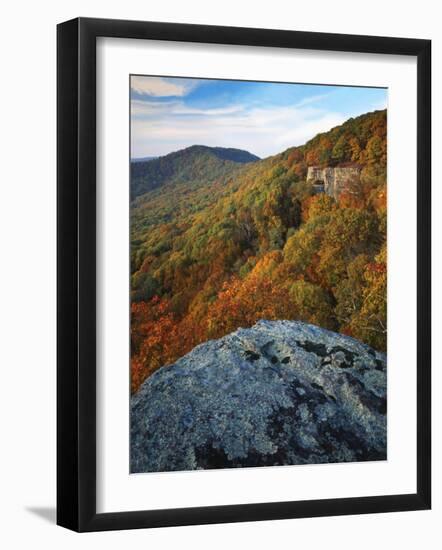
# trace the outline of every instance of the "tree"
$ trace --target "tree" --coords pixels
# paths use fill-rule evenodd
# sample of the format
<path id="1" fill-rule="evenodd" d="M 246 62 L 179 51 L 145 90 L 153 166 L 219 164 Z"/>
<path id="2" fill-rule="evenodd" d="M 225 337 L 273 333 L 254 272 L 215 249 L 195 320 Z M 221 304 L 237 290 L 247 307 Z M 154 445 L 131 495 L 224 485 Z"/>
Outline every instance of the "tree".
<path id="1" fill-rule="evenodd" d="M 134 301 L 148 301 L 154 296 L 159 293 L 160 289 L 160 284 L 150 273 L 146 272 L 139 271 L 133 275 L 132 279 L 131 288 L 132 286 L 131 299 Z"/>
<path id="2" fill-rule="evenodd" d="M 380 164 L 386 161 L 386 144 L 385 140 L 382 140 L 380 136 L 376 135 L 371 137 L 367 143 L 366 150 L 366 154 L 367 162 L 371 164 Z"/>
<path id="3" fill-rule="evenodd" d="M 377 220 L 375 215 L 367 211 L 353 208 L 337 209 L 324 230 L 322 240 L 318 254 L 319 258 L 317 271 L 325 288 L 335 288 L 345 275 L 348 263 L 354 259 L 357 255 L 369 250 L 375 246 L 377 235 Z"/>
<path id="4" fill-rule="evenodd" d="M 353 259 L 347 266 L 346 275 L 338 284 L 334 291 L 335 301 L 336 299 L 335 314 L 337 319 L 341 325 L 343 331 L 351 334 L 353 331 L 352 327 L 355 325 L 355 320 L 358 316 L 362 307 L 364 290 L 366 285 L 365 274 L 365 270 L 369 260 L 369 256 L 365 254 L 360 254 Z"/>
<path id="5" fill-rule="evenodd" d="M 331 158 L 336 162 L 341 162 L 345 161 L 350 160 L 351 156 L 351 149 L 348 137 L 345 135 L 341 135 L 335 144 L 331 153 Z"/>
<path id="6" fill-rule="evenodd" d="M 351 161 L 356 162 L 360 160 L 361 151 L 361 147 L 359 141 L 357 137 L 354 136 L 349 139 L 349 145 L 351 153 Z"/>
<path id="7" fill-rule="evenodd" d="M 318 325 L 330 329 L 336 329 L 337 326 L 333 316 L 333 301 L 331 295 L 318 285 L 299 279 L 292 284 L 290 288 L 290 295 L 294 305 L 294 310 L 297 311 L 297 315 L 300 320 Z"/>
<path id="8" fill-rule="evenodd" d="M 324 193 L 320 193 L 310 197 L 303 202 L 302 207 L 302 216 L 304 221 L 319 217 L 325 214 L 327 215 L 333 212 L 336 208 L 336 203 L 334 198 Z"/>
<path id="9" fill-rule="evenodd" d="M 369 263 L 366 267 L 364 275 L 366 283 L 365 289 L 363 293 L 363 301 L 359 315 L 354 319 L 354 334 L 377 349 L 386 349 L 387 327 L 387 306 L 386 302 L 387 292 L 387 275 L 386 252 L 386 246 L 384 245 L 379 254 L 375 257 L 375 261 Z"/>

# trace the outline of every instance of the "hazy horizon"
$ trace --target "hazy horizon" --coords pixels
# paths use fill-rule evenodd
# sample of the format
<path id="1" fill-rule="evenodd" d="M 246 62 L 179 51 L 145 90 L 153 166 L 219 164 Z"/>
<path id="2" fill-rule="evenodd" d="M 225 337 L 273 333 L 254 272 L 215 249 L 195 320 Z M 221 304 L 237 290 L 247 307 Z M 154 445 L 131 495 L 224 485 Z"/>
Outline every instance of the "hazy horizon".
<path id="1" fill-rule="evenodd" d="M 131 76 L 131 160 L 146 157 L 158 157 L 196 145 L 241 149 L 263 158 L 276 154 L 290 147 L 301 145 L 318 134 L 341 124 L 347 119 L 372 111 L 387 108 L 387 89 L 343 86 L 260 82 L 141 76 Z"/>

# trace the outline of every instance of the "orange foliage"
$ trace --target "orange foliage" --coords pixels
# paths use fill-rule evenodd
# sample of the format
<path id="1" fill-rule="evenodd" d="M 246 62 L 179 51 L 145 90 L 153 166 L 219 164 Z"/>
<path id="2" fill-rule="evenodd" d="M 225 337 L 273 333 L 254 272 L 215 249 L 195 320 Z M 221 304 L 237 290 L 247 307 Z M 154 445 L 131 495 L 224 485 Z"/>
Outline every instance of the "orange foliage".
<path id="1" fill-rule="evenodd" d="M 132 205 L 132 240 L 131 245 L 132 287 L 131 325 L 132 391 L 136 391 L 142 382 L 158 368 L 172 363 L 205 340 L 221 337 L 241 327 L 248 328 L 261 319 L 299 319 L 352 335 L 379 349 L 385 349 L 386 299 L 386 259 L 379 253 L 386 239 L 386 112 L 378 112 L 350 120 L 342 126 L 315 137 L 306 144 L 244 168 L 218 185 L 202 181 L 197 186 L 192 178 L 172 188 L 174 193 L 146 195 L 142 201 Z M 336 166 L 357 161 L 362 167 L 361 177 L 349 183 L 337 200 L 324 193 L 315 194 L 305 180 L 308 165 Z"/>

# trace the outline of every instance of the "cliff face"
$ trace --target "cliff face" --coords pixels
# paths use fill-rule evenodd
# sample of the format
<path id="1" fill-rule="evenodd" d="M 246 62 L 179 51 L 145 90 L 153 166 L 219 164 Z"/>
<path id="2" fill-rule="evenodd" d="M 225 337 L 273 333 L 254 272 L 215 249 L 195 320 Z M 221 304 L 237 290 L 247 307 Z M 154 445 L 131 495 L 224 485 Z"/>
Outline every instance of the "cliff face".
<path id="1" fill-rule="evenodd" d="M 161 368 L 146 380 L 131 400 L 131 473 L 143 472 L 361 461 L 386 459 L 386 357 L 354 339 L 300 322 L 282 321 L 261 321 L 249 329 L 240 329 L 220 339 L 203 343 L 172 365 Z"/>
<path id="2" fill-rule="evenodd" d="M 317 192 L 324 192 L 337 199 L 340 193 L 345 189 L 349 182 L 359 178 L 361 167 L 354 165 L 355 166 L 337 167 L 328 167 L 324 168 L 316 167 L 309 167 L 307 174 L 307 182 L 312 184 Z"/>

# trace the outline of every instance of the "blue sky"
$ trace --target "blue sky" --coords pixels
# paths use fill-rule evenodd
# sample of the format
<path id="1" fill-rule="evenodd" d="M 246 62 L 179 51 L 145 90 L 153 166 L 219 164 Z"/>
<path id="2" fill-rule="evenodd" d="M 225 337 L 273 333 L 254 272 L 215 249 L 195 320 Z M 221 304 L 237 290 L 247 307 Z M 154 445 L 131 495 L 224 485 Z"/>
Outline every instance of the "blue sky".
<path id="1" fill-rule="evenodd" d="M 372 88 L 216 80 L 136 76 L 131 76 L 131 157 L 160 156 L 196 144 L 245 149 L 261 157 L 273 155 L 292 146 L 301 145 L 318 133 L 326 131 L 352 117 L 387 106 L 387 89 Z"/>

